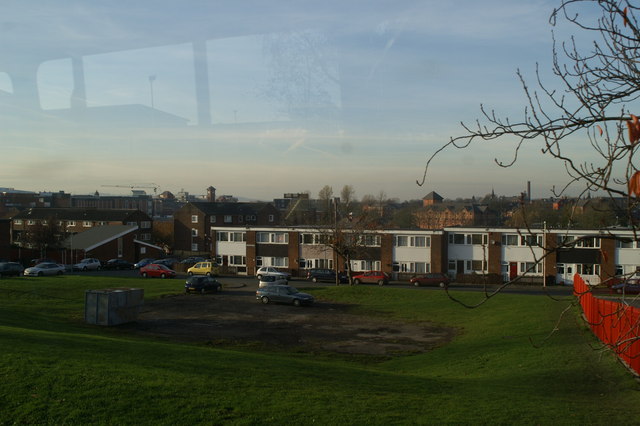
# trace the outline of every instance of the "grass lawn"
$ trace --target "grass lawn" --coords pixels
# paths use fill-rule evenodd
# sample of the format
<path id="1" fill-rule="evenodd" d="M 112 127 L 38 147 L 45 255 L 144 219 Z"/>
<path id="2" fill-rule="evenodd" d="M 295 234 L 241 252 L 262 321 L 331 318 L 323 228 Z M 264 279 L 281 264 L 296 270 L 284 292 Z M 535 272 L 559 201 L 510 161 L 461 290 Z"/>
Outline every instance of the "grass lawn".
<path id="1" fill-rule="evenodd" d="M 609 352 L 603 352 L 581 321 L 577 308 L 572 308 L 557 322 L 570 301 L 557 302 L 542 296 L 501 295 L 479 309 L 468 309 L 450 301 L 443 292 L 373 286 L 313 288 L 316 298 L 351 303 L 359 313 L 413 321 L 430 321 L 458 328 L 456 340 L 427 354 L 408 355 L 377 363 L 308 354 L 258 351 L 247 346 L 233 350 L 204 345 L 181 344 L 114 333 L 112 328 L 88 325 L 83 322 L 84 290 L 114 287 L 144 287 L 146 299 L 181 291 L 182 280 L 119 279 L 76 276 L 0 279 L 0 424 L 28 423 L 49 424 L 403 424 L 600 424 L 635 423 L 640 417 L 640 386 Z M 460 295 L 470 303 L 481 298 L 481 294 L 469 292 Z M 556 325 L 559 330 L 547 338 Z"/>

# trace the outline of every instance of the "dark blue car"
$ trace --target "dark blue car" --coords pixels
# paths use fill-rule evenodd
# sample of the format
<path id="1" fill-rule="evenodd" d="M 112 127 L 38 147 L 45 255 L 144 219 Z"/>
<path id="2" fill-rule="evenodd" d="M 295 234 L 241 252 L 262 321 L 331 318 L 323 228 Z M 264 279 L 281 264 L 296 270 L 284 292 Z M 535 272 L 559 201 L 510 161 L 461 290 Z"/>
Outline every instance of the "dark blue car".
<path id="1" fill-rule="evenodd" d="M 190 277 L 186 280 L 185 287 L 185 293 L 196 292 L 203 294 L 209 292 L 219 292 L 222 288 L 222 284 L 215 279 L 209 276 L 195 275 Z"/>

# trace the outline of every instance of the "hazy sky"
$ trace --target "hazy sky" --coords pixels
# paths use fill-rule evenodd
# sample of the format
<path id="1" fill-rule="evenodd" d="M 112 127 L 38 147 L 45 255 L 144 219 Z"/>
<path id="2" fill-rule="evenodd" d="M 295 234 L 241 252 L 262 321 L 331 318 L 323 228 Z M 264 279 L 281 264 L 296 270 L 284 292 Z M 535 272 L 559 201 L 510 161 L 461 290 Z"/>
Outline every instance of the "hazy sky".
<path id="1" fill-rule="evenodd" d="M 343 0 L 307 1 L 120 1 L 98 2 L 70 0 L 64 1 L 5 1 L 0 19 L 0 118 L 3 158 L 0 168 L 0 187 L 39 191 L 127 193 L 126 185 L 157 186 L 162 191 L 202 193 L 212 184 L 220 194 L 267 200 L 292 192 L 310 191 L 315 196 L 324 185 L 331 185 L 337 195 L 344 184 L 353 185 L 357 197 L 382 191 L 394 199 L 417 199 L 434 190 L 446 198 L 488 194 L 493 189 L 499 194 L 518 195 L 531 180 L 534 198 L 550 196 L 550 186 L 567 181 L 562 164 L 545 160 L 536 144 L 524 149 L 517 167 L 505 170 L 494 165 L 493 158 L 510 159 L 514 147 L 506 142 L 442 153 L 423 187 L 417 186 L 428 156 L 451 137 L 461 133 L 460 121 L 471 123 L 479 116 L 480 103 L 519 118 L 525 102 L 515 69 L 519 68 L 533 81 L 536 61 L 548 76 L 552 45 L 548 18 L 557 1 L 397 1 Z M 582 152 L 584 142 L 576 141 L 575 152 Z"/>

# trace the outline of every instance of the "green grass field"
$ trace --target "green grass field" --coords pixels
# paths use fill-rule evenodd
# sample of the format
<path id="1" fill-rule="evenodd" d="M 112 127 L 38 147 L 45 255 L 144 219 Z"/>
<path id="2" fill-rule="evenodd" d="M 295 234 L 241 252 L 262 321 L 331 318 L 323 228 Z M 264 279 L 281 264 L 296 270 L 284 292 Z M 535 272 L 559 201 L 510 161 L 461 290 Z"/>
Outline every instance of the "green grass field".
<path id="1" fill-rule="evenodd" d="M 308 354 L 258 351 L 248 346 L 221 349 L 210 345 L 181 344 L 155 339 L 130 337 L 111 328 L 88 325 L 83 322 L 84 290 L 112 287 L 144 287 L 146 299 L 181 291 L 182 280 L 149 280 L 72 276 L 46 278 L 0 279 L 0 424 L 359 424 L 632 424 L 640 421 L 640 386 L 609 352 L 603 352 L 581 321 L 577 309 L 572 308 L 557 322 L 570 301 L 557 302 L 542 296 L 501 295 L 480 308 L 470 310 L 450 301 L 443 292 L 371 286 L 314 288 L 313 295 L 320 299 L 352 303 L 359 313 L 413 321 L 430 321 L 458 328 L 459 334 L 454 341 L 429 353 L 403 356 L 380 362 Z M 469 292 L 460 295 L 471 303 L 480 299 L 481 294 Z M 546 339 L 556 325 L 559 331 Z"/>

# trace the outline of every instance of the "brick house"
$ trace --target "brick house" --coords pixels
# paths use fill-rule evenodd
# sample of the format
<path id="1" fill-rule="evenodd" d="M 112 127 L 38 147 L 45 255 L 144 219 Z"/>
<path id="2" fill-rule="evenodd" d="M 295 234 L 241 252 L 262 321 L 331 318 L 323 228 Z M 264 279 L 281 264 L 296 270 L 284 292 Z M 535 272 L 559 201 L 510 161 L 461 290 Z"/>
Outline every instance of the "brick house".
<path id="1" fill-rule="evenodd" d="M 174 213 L 174 252 L 186 255 L 197 254 L 211 255 L 212 251 L 211 227 L 266 226 L 274 226 L 280 223 L 280 212 L 271 203 L 236 203 L 214 202 L 189 202 Z"/>
<path id="2" fill-rule="evenodd" d="M 63 243 L 64 250 L 63 259 L 66 263 L 76 263 L 85 258 L 97 258 L 103 261 L 115 258 L 123 259 L 133 263 L 145 257 L 161 257 L 164 250 L 160 247 L 137 239 L 138 225 L 111 225 L 96 227 L 81 233 L 68 237 Z"/>
<path id="3" fill-rule="evenodd" d="M 137 210 L 108 210 L 61 208 L 32 208 L 19 213 L 11 219 L 11 239 L 13 244 L 20 246 L 27 246 L 26 235 L 30 230 L 40 227 L 54 227 L 57 238 L 61 241 L 70 235 L 81 233 L 97 227 L 119 225 L 138 226 L 136 239 L 151 243 L 152 218 L 144 212 Z"/>

